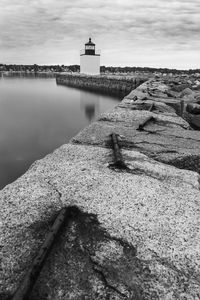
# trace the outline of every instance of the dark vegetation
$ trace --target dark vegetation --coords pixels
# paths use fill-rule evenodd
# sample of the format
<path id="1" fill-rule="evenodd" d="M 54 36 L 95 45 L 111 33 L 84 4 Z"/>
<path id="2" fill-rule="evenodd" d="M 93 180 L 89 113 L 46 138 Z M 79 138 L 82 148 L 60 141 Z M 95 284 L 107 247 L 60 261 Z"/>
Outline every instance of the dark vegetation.
<path id="1" fill-rule="evenodd" d="M 181 70 L 164 68 L 159 68 L 141 67 L 115 67 L 111 66 L 109 67 L 101 66 L 101 72 L 103 73 L 107 71 L 113 73 L 119 72 L 120 73 L 139 72 L 143 72 L 156 73 L 154 72 L 163 73 L 168 73 L 179 74 L 183 73 L 188 74 L 200 73 L 200 69 Z"/>
<path id="2" fill-rule="evenodd" d="M 6 71 L 37 72 L 71 72 L 79 72 L 80 70 L 80 66 L 78 65 L 36 65 L 38 64 L 28 65 L 4 64 L 0 64 L 0 71 Z M 131 66 L 133 67 L 127 67 L 129 66 L 123 67 L 105 66 L 101 66 L 100 69 L 101 73 L 129 73 L 136 72 L 163 73 L 182 74 L 182 73 L 190 75 L 191 74 L 200 73 L 200 69 L 179 70 L 175 69 L 161 68 L 139 67 Z"/>

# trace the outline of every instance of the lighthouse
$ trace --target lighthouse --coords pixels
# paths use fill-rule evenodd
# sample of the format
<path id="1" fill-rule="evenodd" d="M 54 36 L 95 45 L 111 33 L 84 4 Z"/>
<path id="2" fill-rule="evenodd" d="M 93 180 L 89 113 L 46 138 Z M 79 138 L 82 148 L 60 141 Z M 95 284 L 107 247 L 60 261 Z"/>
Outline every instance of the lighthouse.
<path id="1" fill-rule="evenodd" d="M 81 50 L 80 57 L 80 73 L 91 75 L 99 75 L 100 73 L 100 51 L 96 51 L 95 49 L 95 45 L 91 40 L 91 38 L 89 38 L 89 40 L 85 45 L 85 49 L 83 50 Z"/>

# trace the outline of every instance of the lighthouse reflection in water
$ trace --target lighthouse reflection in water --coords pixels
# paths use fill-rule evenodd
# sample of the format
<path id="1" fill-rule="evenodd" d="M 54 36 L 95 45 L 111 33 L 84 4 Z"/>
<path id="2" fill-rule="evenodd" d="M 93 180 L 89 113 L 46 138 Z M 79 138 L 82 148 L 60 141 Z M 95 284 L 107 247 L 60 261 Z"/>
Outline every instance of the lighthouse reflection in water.
<path id="1" fill-rule="evenodd" d="M 99 114 L 100 100 L 100 96 L 98 95 L 95 96 L 90 93 L 85 92 L 80 94 L 80 106 L 82 111 L 84 111 L 85 115 L 85 116 L 89 122 L 89 123 L 95 119 L 96 119 Z"/>

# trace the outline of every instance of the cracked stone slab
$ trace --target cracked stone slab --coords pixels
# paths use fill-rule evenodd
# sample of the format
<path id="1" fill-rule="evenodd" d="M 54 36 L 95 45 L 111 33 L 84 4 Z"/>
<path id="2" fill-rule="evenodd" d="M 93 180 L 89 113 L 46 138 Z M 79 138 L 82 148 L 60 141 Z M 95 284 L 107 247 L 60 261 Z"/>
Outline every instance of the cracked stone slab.
<path id="1" fill-rule="evenodd" d="M 106 121 L 118 123 L 118 122 L 123 123 L 127 126 L 130 126 L 134 129 L 136 129 L 139 123 L 143 122 L 146 118 L 151 116 L 154 118 L 155 122 L 159 124 L 159 122 L 165 123 L 167 125 L 165 126 L 177 127 L 181 126 L 183 128 L 187 129 L 189 128 L 189 124 L 184 120 L 176 115 L 165 115 L 143 110 L 135 110 L 127 109 L 129 110 L 119 107 L 115 107 L 115 108 L 105 113 L 101 114 L 99 118 L 97 119 L 100 121 Z"/>
<path id="2" fill-rule="evenodd" d="M 147 103 L 151 101 L 152 103 L 153 101 L 155 105 L 159 105 L 160 106 L 162 102 L 162 104 L 167 106 L 169 110 L 170 109 L 172 110 L 170 111 L 175 111 L 179 116 L 181 112 L 181 101 L 182 99 L 173 98 L 169 98 L 157 97 L 148 96 L 147 100 L 143 100 L 143 102 L 147 102 Z M 136 101 L 128 99 L 125 97 L 122 102 L 123 103 L 131 103 L 136 102 Z M 140 101 L 139 99 L 138 101 Z"/>
<path id="3" fill-rule="evenodd" d="M 110 134 L 114 132 L 119 135 L 121 147 L 137 150 L 160 161 L 182 168 L 193 170 L 200 171 L 200 156 L 199 152 L 200 146 L 200 131 L 185 130 L 180 127 L 167 127 L 165 123 L 160 125 L 153 122 L 151 122 L 145 126 L 144 131 L 135 130 L 130 126 L 124 126 L 124 124 L 120 122 L 109 122 L 103 121 L 93 123 L 82 131 L 72 139 L 72 143 L 96 145 L 103 147 L 110 146 Z"/>
<path id="4" fill-rule="evenodd" d="M 135 99 L 146 100 L 148 96 L 149 96 L 147 92 L 141 91 L 140 91 L 137 89 L 132 91 L 125 97 L 130 100 L 131 99 Z"/>
<path id="5" fill-rule="evenodd" d="M 159 80 L 157 81 L 153 79 L 151 79 L 147 81 L 140 85 L 137 89 L 137 91 L 142 91 L 147 92 L 145 91 L 149 91 L 153 92 L 152 91 L 156 92 L 156 91 L 161 93 L 165 93 L 169 89 L 168 85 L 164 83 L 164 81 Z"/>
<path id="6" fill-rule="evenodd" d="M 174 109 L 171 107 L 162 102 L 150 100 L 140 101 L 142 100 L 136 100 L 136 101 L 125 98 L 124 98 L 118 106 L 118 107 L 130 109 L 139 110 L 149 110 L 152 104 L 154 104 L 154 109 L 153 111 L 157 113 L 167 114 L 173 116 L 177 116 Z"/>
<path id="7" fill-rule="evenodd" d="M 163 103 L 174 109 L 175 109 L 176 112 L 179 116 L 181 113 L 181 103 L 182 99 L 177 98 L 173 98 L 169 97 L 170 98 L 156 97 L 158 98 L 154 97 L 149 97 L 148 99 L 155 102 Z"/>
<path id="8" fill-rule="evenodd" d="M 157 81 L 153 80 L 148 80 L 137 88 L 138 89 L 134 90 L 127 96 L 125 98 L 130 101 L 136 100 L 136 98 L 140 100 L 148 100 L 156 102 L 162 102 L 175 109 L 176 113 L 180 115 L 181 113 L 181 101 L 187 102 L 191 102 L 190 98 L 186 96 L 183 100 L 180 96 L 180 93 L 177 93 L 171 90 L 169 83 L 165 83 L 164 81 L 160 80 Z M 192 102 L 194 102 L 193 98 Z"/>
<path id="9" fill-rule="evenodd" d="M 190 113 L 186 111 L 184 111 L 183 115 L 185 120 L 187 120 L 192 126 L 193 127 L 197 129 L 198 130 L 194 131 L 198 133 L 200 128 L 200 115 L 195 115 Z"/>
<path id="10" fill-rule="evenodd" d="M 182 295 L 193 298 L 198 297 L 200 291 L 199 272 L 200 260 L 199 247 L 200 235 L 199 230 L 200 222 L 199 195 L 199 174 L 191 171 L 182 170 L 157 162 L 138 152 L 134 151 L 123 150 L 122 153 L 129 168 L 129 172 L 110 169 L 109 165 L 113 158 L 112 150 L 99 147 L 67 144 L 62 146 L 53 153 L 34 163 L 27 173 L 13 183 L 4 188 L 0 193 L 2 228 L 1 242 L 2 264 L 1 293 L 8 294 L 14 290 L 25 273 L 43 240 L 50 223 L 60 208 L 64 206 L 75 205 L 85 213 L 94 214 L 106 232 L 113 237 L 123 240 L 137 249 L 137 260 L 146 262 L 151 273 L 151 283 L 145 287 L 147 299 L 152 299 L 154 294 L 159 299 L 181 299 Z M 94 259 L 99 263 L 100 256 L 108 248 L 101 246 Z"/>

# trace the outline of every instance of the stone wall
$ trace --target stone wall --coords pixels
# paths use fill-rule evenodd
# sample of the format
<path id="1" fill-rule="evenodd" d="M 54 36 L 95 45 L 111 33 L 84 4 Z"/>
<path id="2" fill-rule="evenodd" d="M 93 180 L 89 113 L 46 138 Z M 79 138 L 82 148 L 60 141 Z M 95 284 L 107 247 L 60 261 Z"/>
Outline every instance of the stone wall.
<path id="1" fill-rule="evenodd" d="M 117 96 L 122 98 L 126 95 L 132 90 L 147 80 L 147 78 L 130 77 L 120 76 L 104 76 L 106 75 L 93 76 L 77 74 L 66 74 L 64 75 L 57 75 L 56 80 L 57 84 L 65 85 L 78 88 L 104 93 Z"/>
<path id="2" fill-rule="evenodd" d="M 39 250 L 52 223 L 60 209 L 64 207 L 72 211 L 73 218 L 65 224 L 50 253 L 29 299 L 53 299 L 57 300 L 72 299 L 120 299 L 154 300 L 200 299 L 200 232 L 200 211 L 199 207 L 200 191 L 200 132 L 192 130 L 187 122 L 177 115 L 174 108 L 167 104 L 180 103 L 178 96 L 173 97 L 169 86 L 163 82 L 149 80 L 130 93 L 113 109 L 99 116 L 98 120 L 84 129 L 67 144 L 33 164 L 25 174 L 13 183 L 7 186 L 0 192 L 1 230 L 1 282 L 0 299 L 9 299 L 26 273 Z M 114 163 L 115 159 L 112 147 L 111 136 L 112 132 L 118 136 L 120 150 L 124 163 L 124 168 L 120 168 Z"/>

